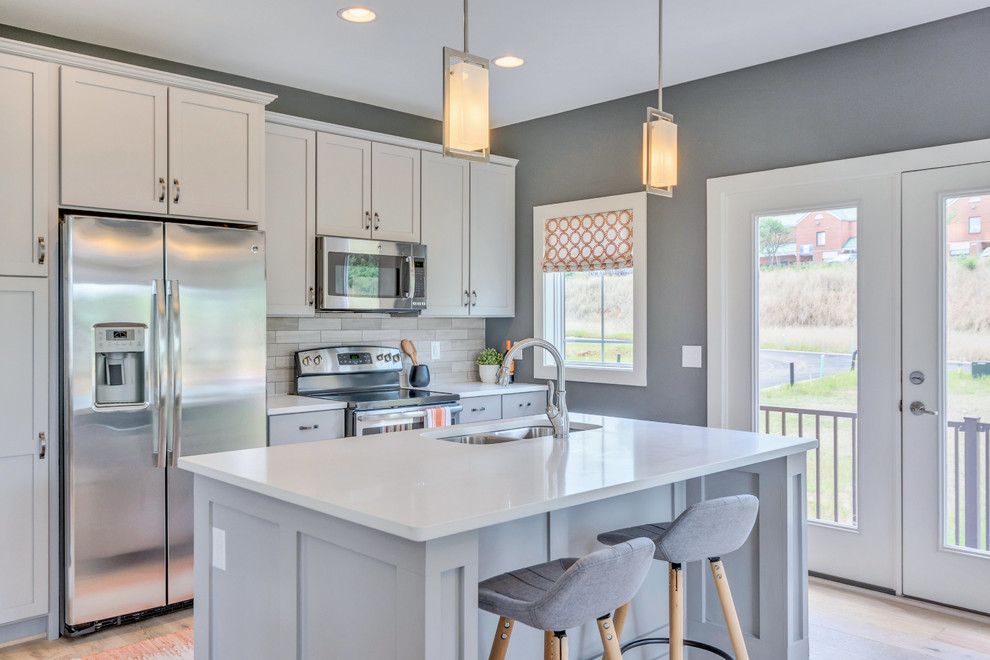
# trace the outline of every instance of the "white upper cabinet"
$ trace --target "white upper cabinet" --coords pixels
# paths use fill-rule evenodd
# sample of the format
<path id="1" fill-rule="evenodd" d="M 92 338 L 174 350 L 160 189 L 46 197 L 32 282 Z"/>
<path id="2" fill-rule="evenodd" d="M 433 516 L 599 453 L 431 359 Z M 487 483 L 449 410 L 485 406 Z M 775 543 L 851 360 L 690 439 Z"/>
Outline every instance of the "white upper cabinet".
<path id="1" fill-rule="evenodd" d="M 169 174 L 173 191 L 169 198 L 169 212 L 187 216 L 217 218 L 256 223 L 260 221 L 264 185 L 264 108 L 257 104 L 185 89 L 169 88 Z"/>
<path id="2" fill-rule="evenodd" d="M 420 153 L 417 149 L 370 142 L 372 141 L 317 132 L 317 233 L 322 235 L 420 242 Z"/>
<path id="3" fill-rule="evenodd" d="M 382 240 L 420 242 L 420 151 L 416 149 L 379 143 L 372 143 L 372 237 Z"/>
<path id="4" fill-rule="evenodd" d="M 47 276 L 50 257 L 47 253 L 48 199 L 49 63 L 0 53 L 0 198 L 2 205 L 0 224 L 0 275 Z"/>
<path id="5" fill-rule="evenodd" d="M 266 233 L 267 314 L 272 315 L 313 316 L 315 299 L 316 167 L 316 135 L 314 131 L 268 123 L 266 130 L 266 170 L 267 174 L 265 222 L 262 228 Z"/>
<path id="6" fill-rule="evenodd" d="M 491 163 L 470 163 L 470 314 L 481 316 L 514 316 L 515 286 L 515 168 Z M 429 252 L 430 264 L 434 261 Z M 428 307 L 430 293 L 428 289 Z"/>
<path id="7" fill-rule="evenodd" d="M 264 108 L 259 104 L 99 72 L 61 67 L 61 204 L 69 206 L 223 219 L 256 224 L 261 218 L 264 180 Z"/>
<path id="8" fill-rule="evenodd" d="M 470 313 L 469 247 L 470 243 L 469 220 L 470 216 L 469 197 L 470 184 L 469 163 L 465 160 L 444 157 L 440 153 L 422 152 L 422 243 L 427 246 L 427 306 L 422 315 L 443 317 L 466 316 Z"/>
<path id="9" fill-rule="evenodd" d="M 48 432 L 48 283 L 45 279 L 0 277 L 0 393 L 0 418 L 3 422 L 0 432 L 0 558 L 0 625 L 44 614 L 48 611 L 48 570 L 49 566 L 48 521 L 48 475 L 47 444 L 53 441 Z"/>
<path id="10" fill-rule="evenodd" d="M 324 133 L 317 133 L 317 234 L 324 235 L 363 238 L 369 237 L 372 224 L 371 213 L 371 195 L 372 157 L 370 141 Z"/>

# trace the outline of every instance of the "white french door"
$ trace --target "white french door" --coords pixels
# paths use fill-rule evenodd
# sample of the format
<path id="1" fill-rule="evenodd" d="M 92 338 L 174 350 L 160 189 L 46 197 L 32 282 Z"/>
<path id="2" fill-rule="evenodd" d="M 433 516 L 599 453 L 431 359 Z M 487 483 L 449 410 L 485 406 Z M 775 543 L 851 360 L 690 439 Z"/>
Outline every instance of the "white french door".
<path id="1" fill-rule="evenodd" d="M 990 614 L 990 465 L 990 267 L 990 231 L 983 230 L 990 217 L 990 162 L 903 173 L 902 182 L 903 248 L 903 363 L 901 384 L 903 396 L 903 593 L 907 595 Z"/>

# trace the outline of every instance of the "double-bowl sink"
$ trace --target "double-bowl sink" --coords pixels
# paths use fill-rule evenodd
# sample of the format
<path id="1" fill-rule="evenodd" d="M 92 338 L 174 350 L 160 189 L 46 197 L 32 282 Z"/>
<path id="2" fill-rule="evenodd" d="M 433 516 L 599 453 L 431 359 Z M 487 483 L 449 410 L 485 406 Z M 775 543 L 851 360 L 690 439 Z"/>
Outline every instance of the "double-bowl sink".
<path id="1" fill-rule="evenodd" d="M 548 425 L 534 425 L 491 431 L 477 431 L 470 433 L 439 437 L 438 439 L 461 444 L 474 445 L 486 445 L 551 436 L 555 433 L 553 427 Z M 598 425 L 573 422 L 569 424 L 571 433 L 597 429 L 602 427 Z"/>

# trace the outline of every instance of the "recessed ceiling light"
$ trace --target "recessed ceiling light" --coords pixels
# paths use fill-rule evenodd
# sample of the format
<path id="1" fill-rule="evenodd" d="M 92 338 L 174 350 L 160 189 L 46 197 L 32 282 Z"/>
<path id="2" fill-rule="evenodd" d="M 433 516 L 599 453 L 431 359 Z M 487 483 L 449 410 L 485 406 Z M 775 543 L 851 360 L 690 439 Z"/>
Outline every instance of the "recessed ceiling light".
<path id="1" fill-rule="evenodd" d="M 524 65 L 524 59 L 511 55 L 507 55 L 498 58 L 494 60 L 494 65 L 505 68 L 514 68 Z"/>
<path id="2" fill-rule="evenodd" d="M 343 20 L 354 23 L 367 23 L 376 20 L 376 14 L 372 11 L 368 9 L 360 7 L 350 7 L 339 10 L 336 14 Z"/>

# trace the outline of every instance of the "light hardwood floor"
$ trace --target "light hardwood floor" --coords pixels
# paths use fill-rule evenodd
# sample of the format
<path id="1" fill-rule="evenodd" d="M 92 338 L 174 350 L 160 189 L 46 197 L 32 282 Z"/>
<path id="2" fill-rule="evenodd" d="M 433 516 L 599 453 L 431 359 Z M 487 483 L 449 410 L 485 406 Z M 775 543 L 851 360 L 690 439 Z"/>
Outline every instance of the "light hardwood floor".
<path id="1" fill-rule="evenodd" d="M 810 582 L 809 601 L 811 643 L 811 660 L 927 660 L 934 657 L 949 660 L 990 660 L 990 618 L 959 614 L 945 608 L 930 608 L 913 602 L 812 578 Z M 2 660 L 66 660 L 88 654 L 112 649 L 149 638 L 192 627 L 192 610 L 187 610 L 72 640 L 64 638 L 51 643 L 42 640 L 0 649 Z"/>

